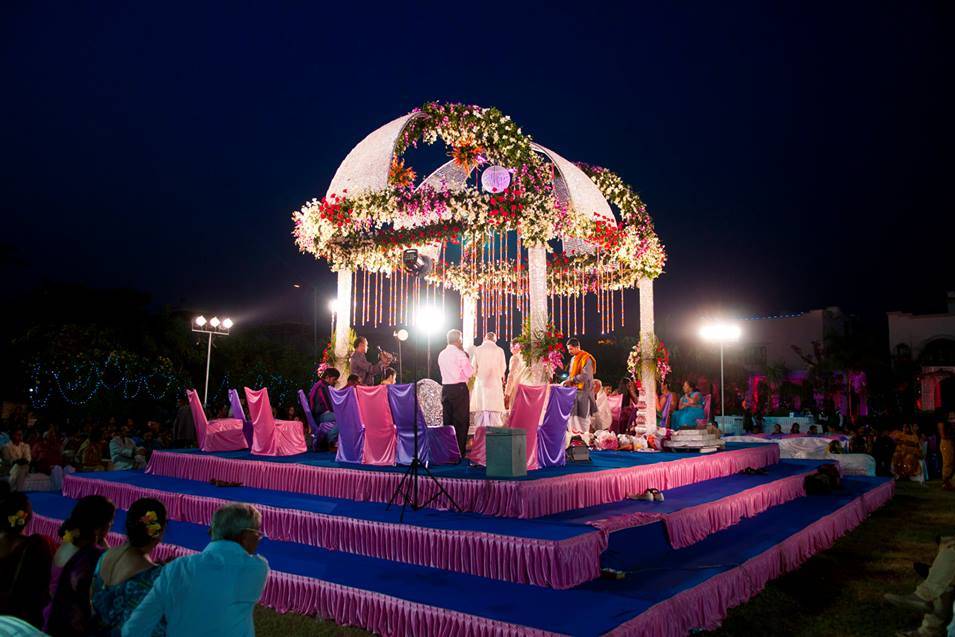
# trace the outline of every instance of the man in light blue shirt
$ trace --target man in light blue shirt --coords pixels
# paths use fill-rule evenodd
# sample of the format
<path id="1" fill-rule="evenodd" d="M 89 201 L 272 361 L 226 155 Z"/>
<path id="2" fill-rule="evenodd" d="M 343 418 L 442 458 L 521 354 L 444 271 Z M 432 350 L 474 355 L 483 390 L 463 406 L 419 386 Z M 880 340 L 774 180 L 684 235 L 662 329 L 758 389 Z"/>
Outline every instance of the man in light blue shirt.
<path id="1" fill-rule="evenodd" d="M 252 612 L 264 589 L 269 570 L 267 560 L 255 554 L 262 536 L 260 512 L 252 505 L 236 503 L 221 507 L 214 513 L 210 532 L 212 540 L 201 553 L 179 558 L 165 566 L 149 592 L 122 628 L 122 637 L 139 637 L 150 634 L 164 615 L 167 622 L 167 637 L 201 636 L 206 637 L 254 637 Z"/>

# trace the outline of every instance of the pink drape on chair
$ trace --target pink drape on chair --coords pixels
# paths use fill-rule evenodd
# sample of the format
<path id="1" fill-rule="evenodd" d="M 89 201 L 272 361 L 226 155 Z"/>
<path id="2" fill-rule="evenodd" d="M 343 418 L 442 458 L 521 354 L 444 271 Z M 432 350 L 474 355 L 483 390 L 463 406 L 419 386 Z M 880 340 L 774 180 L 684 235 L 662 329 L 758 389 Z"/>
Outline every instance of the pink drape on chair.
<path id="1" fill-rule="evenodd" d="M 363 455 L 363 464 L 383 466 L 394 466 L 396 462 L 397 438 L 396 428 L 388 398 L 387 385 L 372 386 L 356 386 L 356 390 L 358 406 L 360 417 L 365 429 Z"/>
<path id="2" fill-rule="evenodd" d="M 252 390 L 246 386 L 245 391 L 250 415 L 253 423 L 253 443 L 251 452 L 256 455 L 275 456 L 283 456 L 294 455 L 307 452 L 307 447 L 304 437 L 304 425 L 298 421 L 277 420 L 273 418 L 267 388 Z"/>
<path id="3" fill-rule="evenodd" d="M 243 422 L 235 418 L 225 418 L 208 421 L 198 397 L 197 391 L 187 389 L 187 396 L 197 435 L 197 442 L 200 449 L 207 452 L 230 451 L 246 449 L 248 445 L 242 433 Z"/>
<path id="4" fill-rule="evenodd" d="M 524 429 L 527 433 L 526 439 L 527 465 L 527 470 L 535 470 L 539 468 L 538 453 L 538 429 L 541 424 L 546 406 L 550 387 L 549 385 L 537 386 L 519 385 L 515 397 L 508 425 L 509 427 Z"/>
<path id="5" fill-rule="evenodd" d="M 611 411 L 612 420 L 611 429 L 617 432 L 618 428 L 617 425 L 621 417 L 622 404 L 623 394 L 617 394 L 606 397 Z"/>

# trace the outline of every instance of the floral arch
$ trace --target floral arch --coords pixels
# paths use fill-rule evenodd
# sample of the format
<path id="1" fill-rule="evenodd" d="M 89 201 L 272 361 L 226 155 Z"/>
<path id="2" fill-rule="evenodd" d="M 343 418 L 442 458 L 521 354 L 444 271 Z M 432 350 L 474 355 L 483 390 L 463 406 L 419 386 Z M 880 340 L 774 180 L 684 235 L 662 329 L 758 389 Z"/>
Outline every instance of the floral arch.
<path id="1" fill-rule="evenodd" d="M 339 278 L 339 326 L 409 323 L 421 302 L 447 304 L 447 290 L 459 293 L 466 343 L 472 343 L 478 325 L 509 338 L 519 324 L 527 322 L 531 337 L 543 335 L 550 318 L 562 333 L 585 333 L 588 311 L 598 316 L 602 333 L 625 325 L 625 292 L 639 288 L 641 340 L 653 334 L 652 281 L 663 272 L 666 256 L 642 200 L 621 178 L 607 169 L 572 162 L 536 142 L 499 109 L 452 103 L 431 102 L 374 130 L 346 155 L 323 198 L 310 200 L 293 215 L 295 241 L 300 250 L 327 261 Z M 406 156 L 411 149 L 441 141 L 450 159 L 420 181 Z M 413 279 L 401 270 L 401 254 L 411 247 L 434 257 L 435 267 L 423 282 Z M 336 351 L 346 351 L 348 343 L 336 342 Z M 348 329 L 338 329 L 342 341 Z"/>

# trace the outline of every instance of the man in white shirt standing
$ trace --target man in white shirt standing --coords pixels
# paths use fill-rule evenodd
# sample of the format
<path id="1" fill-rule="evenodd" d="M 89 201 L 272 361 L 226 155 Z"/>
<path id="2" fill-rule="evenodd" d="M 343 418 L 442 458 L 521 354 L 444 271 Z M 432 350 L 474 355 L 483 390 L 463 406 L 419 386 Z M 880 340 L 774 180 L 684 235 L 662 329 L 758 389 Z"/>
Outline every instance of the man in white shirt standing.
<path id="1" fill-rule="evenodd" d="M 501 416 L 505 409 L 503 388 L 506 369 L 505 351 L 496 344 L 497 337 L 495 333 L 489 332 L 482 343 L 473 352 L 471 362 L 475 372 L 475 380 L 470 397 L 470 412 L 475 414 L 475 426 L 502 426 Z"/>
<path id="2" fill-rule="evenodd" d="M 453 426 L 456 432 L 461 457 L 465 459 L 469 424 L 469 396 L 467 384 L 474 371 L 470 359 L 463 349 L 463 338 L 461 330 L 453 329 L 447 333 L 447 347 L 437 356 L 442 382 L 443 425 Z"/>
<path id="3" fill-rule="evenodd" d="M 183 637 L 197 635 L 205 637 L 254 637 L 253 610 L 263 591 L 269 571 L 268 564 L 264 558 L 255 554 L 262 536 L 260 512 L 252 505 L 237 503 L 223 506 L 214 512 L 210 533 L 212 540 L 202 552 L 176 559 L 165 566 L 150 591 L 122 627 L 122 637 L 139 637 L 150 634 L 164 615 L 167 622 L 166 637 Z"/>

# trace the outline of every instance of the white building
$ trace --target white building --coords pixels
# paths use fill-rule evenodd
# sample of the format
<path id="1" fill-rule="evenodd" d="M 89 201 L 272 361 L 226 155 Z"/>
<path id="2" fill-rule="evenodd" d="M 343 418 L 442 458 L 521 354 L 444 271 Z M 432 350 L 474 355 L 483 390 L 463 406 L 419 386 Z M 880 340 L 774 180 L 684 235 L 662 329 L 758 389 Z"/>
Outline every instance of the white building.
<path id="1" fill-rule="evenodd" d="M 808 365 L 793 348 L 798 347 L 805 355 L 812 356 L 814 343 L 824 344 L 827 336 L 844 333 L 846 321 L 842 312 L 837 306 L 824 309 L 818 309 L 796 314 L 745 319 L 741 323 L 744 335 L 740 347 L 740 362 L 752 371 L 764 371 L 767 366 L 782 364 L 791 371 L 807 370 Z"/>
<path id="2" fill-rule="evenodd" d="M 940 408 L 955 409 L 955 292 L 948 292 L 948 309 L 946 313 L 921 315 L 899 312 L 887 312 L 890 351 L 894 361 L 898 364 L 911 362 L 916 364 L 920 371 L 921 407 L 924 412 Z"/>

